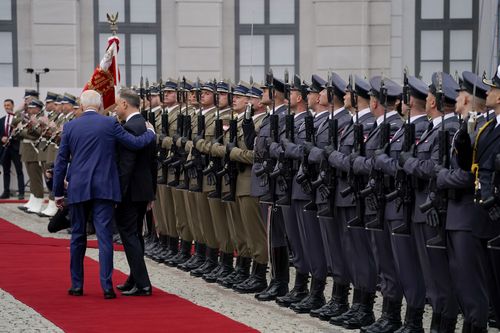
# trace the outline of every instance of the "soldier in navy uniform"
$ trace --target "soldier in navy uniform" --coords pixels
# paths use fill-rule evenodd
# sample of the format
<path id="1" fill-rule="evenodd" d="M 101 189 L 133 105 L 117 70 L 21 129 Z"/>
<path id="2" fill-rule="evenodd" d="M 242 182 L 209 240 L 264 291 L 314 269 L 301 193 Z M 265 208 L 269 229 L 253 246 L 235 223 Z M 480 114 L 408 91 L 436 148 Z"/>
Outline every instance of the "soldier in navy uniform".
<path id="1" fill-rule="evenodd" d="M 390 238 L 395 266 L 395 271 L 407 304 L 405 322 L 400 332 L 423 332 L 422 321 L 425 303 L 425 286 L 422 271 L 419 263 L 415 244 L 414 233 L 403 235 L 393 233 Z M 427 129 L 429 122 L 426 115 L 425 102 L 428 92 L 428 86 L 416 77 L 411 76 L 408 78 L 409 98 L 407 104 L 403 104 L 403 114 L 415 128 L 415 139 L 418 143 L 421 136 Z M 398 158 L 403 148 L 406 128 L 401 128 L 391 139 L 389 152 L 377 151 L 374 163 L 374 168 L 382 171 L 390 177 L 397 177 L 397 172 L 402 173 L 401 177 L 409 178 L 398 165 Z M 403 214 L 407 208 L 411 214 L 413 207 L 409 206 L 412 202 L 407 203 L 409 207 L 403 207 L 403 203 L 397 199 L 386 204 L 385 213 L 387 222 L 386 226 L 388 233 L 403 225 Z M 414 194 L 410 193 L 412 199 Z M 414 189 L 410 186 L 409 190 Z"/>
<path id="2" fill-rule="evenodd" d="M 366 199 L 366 206 L 365 216 L 366 228 L 372 225 L 382 224 L 382 230 L 375 230 L 367 231 L 367 239 L 362 240 L 359 245 L 364 247 L 367 253 L 372 247 L 381 287 L 381 292 L 384 297 L 382 318 L 374 324 L 373 304 L 375 295 L 375 281 L 365 280 L 366 305 L 363 307 L 364 313 L 351 319 L 346 326 L 353 328 L 359 328 L 366 326 L 361 331 L 376 332 L 393 331 L 401 326 L 400 312 L 402 296 L 402 291 L 395 270 L 395 265 L 392 254 L 389 229 L 385 221 L 377 221 L 385 218 L 378 215 L 377 211 L 386 207 L 374 207 L 369 201 L 377 202 L 376 193 L 372 193 Z M 369 80 L 371 86 L 370 109 L 376 121 L 365 142 L 365 156 L 356 156 L 352 162 L 355 174 L 369 177 L 368 187 L 373 189 L 377 184 L 371 183 L 375 181 L 379 183 L 380 179 L 375 178 L 372 168 L 376 150 L 387 143 L 382 142 L 384 134 L 383 130 L 384 124 L 389 127 L 389 140 L 402 125 L 401 119 L 395 108 L 396 103 L 400 98 L 402 90 L 400 86 L 391 80 L 376 76 Z M 383 178 L 385 193 L 390 181 L 389 176 Z M 381 91 L 385 86 L 386 92 Z M 388 149 L 385 146 L 381 150 Z"/>
<path id="3" fill-rule="evenodd" d="M 433 311 L 433 315 L 431 323 L 431 332 L 453 332 L 456 324 L 458 309 L 458 305 L 451 282 L 446 251 L 439 249 L 426 247 L 427 242 L 437 236 L 437 229 L 425 224 L 430 221 L 427 215 L 422 213 L 419 207 L 427 201 L 429 194 L 429 185 L 431 178 L 435 176 L 434 169 L 439 160 L 439 146 L 438 133 L 442 129 L 444 120 L 444 129 L 448 131 L 451 139 L 460 126 L 458 119 L 454 113 L 458 86 L 454 79 L 447 73 L 434 73 L 426 101 L 426 110 L 428 115 L 432 120 L 430 127 L 422 136 L 415 148 L 415 152 L 402 152 L 399 157 L 399 163 L 406 173 L 413 176 L 417 185 L 415 192 L 414 222 L 412 230 L 415 234 L 417 250 L 424 277 L 427 292 Z M 436 97 L 441 84 L 444 97 L 443 110 L 438 110 L 438 102 Z"/>
<path id="4" fill-rule="evenodd" d="M 276 297 L 283 296 L 288 292 L 289 272 L 289 262 L 286 235 L 281 207 L 262 202 L 260 203 L 261 209 L 265 221 L 267 221 L 268 238 L 271 264 L 271 280 L 269 286 L 263 291 L 255 295 L 256 299 L 260 301 L 268 301 L 275 300 Z M 256 183 L 256 187 L 252 185 L 252 195 L 262 198 L 270 195 L 269 176 L 266 172 L 258 178 L 257 174 L 263 167 L 264 158 L 268 153 L 269 146 L 271 142 L 270 114 L 263 120 L 255 142 L 255 162 L 252 168 L 252 183 Z M 287 111 L 286 101 L 284 97 L 284 83 L 280 80 L 273 78 L 274 94 L 270 97 L 268 91 L 264 91 L 262 102 L 264 104 L 270 105 L 274 103 L 274 109 L 272 112 L 279 117 L 279 132 L 280 136 L 284 129 L 284 122 Z M 270 102 L 272 98 L 275 102 Z"/>
<path id="5" fill-rule="evenodd" d="M 347 175 L 351 172 L 351 156 L 354 146 L 354 126 L 352 122 L 342 133 L 340 137 L 338 150 L 329 151 L 328 163 L 337 170 L 340 175 L 335 193 L 335 205 L 338 209 L 336 223 L 342 223 L 343 229 L 341 239 L 341 245 L 345 254 L 349 275 L 354 288 L 353 304 L 347 311 L 347 293 L 343 294 L 340 303 L 344 305 L 341 309 L 342 314 L 331 318 L 330 323 L 341 327 L 350 320 L 363 317 L 371 309 L 377 280 L 374 257 L 372 251 L 369 247 L 369 239 L 368 234 L 365 230 L 352 228 L 348 228 L 348 222 L 356 217 L 356 205 L 353 193 L 343 197 L 340 193 L 350 186 Z M 352 112 L 356 121 L 363 126 L 363 134 L 366 139 L 375 121 L 369 107 L 370 92 L 371 88 L 370 84 L 356 75 L 354 87 L 350 87 L 345 100 L 351 98 L 352 93 L 356 95 L 357 103 Z"/>
<path id="6" fill-rule="evenodd" d="M 306 259 L 305 249 L 308 244 L 302 244 L 300 236 L 298 222 L 294 207 L 297 203 L 292 201 L 290 205 L 281 205 L 286 233 L 288 241 L 289 248 L 292 254 L 292 262 L 295 269 L 295 276 L 294 287 L 287 294 L 276 299 L 277 304 L 284 307 L 288 307 L 292 304 L 300 301 L 308 295 L 308 288 L 309 274 Z M 291 110 L 294 114 L 294 133 L 295 143 L 300 138 L 299 130 L 304 130 L 304 118 L 310 114 L 307 108 L 307 101 L 304 101 L 301 92 L 301 87 L 302 83 L 300 77 L 295 76 L 293 84 L 290 88 L 290 104 Z M 270 146 L 270 155 L 277 159 L 279 155 L 284 153 L 282 142 L 273 142 Z M 298 191 L 299 185 L 293 180 L 288 191 Z"/>
<path id="7" fill-rule="evenodd" d="M 337 219 L 337 210 L 335 209 L 334 198 L 335 192 L 331 192 L 323 194 L 320 186 L 317 191 L 315 200 L 318 207 L 318 216 L 319 224 L 328 271 L 332 274 L 334 283 L 332 290 L 332 296 L 329 302 L 319 309 L 311 310 L 310 315 L 314 317 L 318 317 L 323 320 L 329 320 L 331 317 L 339 315 L 347 310 L 347 304 L 346 299 L 349 290 L 350 280 L 344 253 L 341 243 L 341 236 L 343 232 L 342 225 Z M 329 120 L 333 117 L 337 122 L 337 133 L 332 133 L 339 137 L 346 127 L 350 125 L 352 118 L 351 114 L 344 106 L 344 98 L 347 84 L 337 73 L 332 73 L 331 78 L 331 84 L 333 96 L 333 105 L 330 106 L 333 111 L 328 118 L 321 125 L 316 134 L 315 142 L 316 146 L 311 149 L 308 157 L 309 163 L 318 165 L 321 171 L 324 163 L 329 168 L 327 160 L 328 156 L 326 151 L 334 147 L 330 145 Z M 331 172 L 337 171 L 331 168 Z"/>
<path id="8" fill-rule="evenodd" d="M 449 197 L 446 222 L 448 259 L 453 286 L 456 292 L 459 303 L 464 315 L 464 330 L 471 329 L 475 332 L 486 331 L 488 316 L 488 254 L 485 246 L 487 240 L 495 235 L 488 217 L 487 212 L 474 203 L 474 177 L 471 171 L 472 159 L 471 143 L 465 120 L 460 129 L 455 135 L 452 141 L 451 158 L 450 168 L 443 168 L 438 172 L 437 181 L 438 188 L 453 191 L 454 195 Z M 478 76 L 470 72 L 464 72 L 462 83 L 457 101 L 457 110 L 475 99 L 484 106 L 488 86 L 482 83 Z"/>

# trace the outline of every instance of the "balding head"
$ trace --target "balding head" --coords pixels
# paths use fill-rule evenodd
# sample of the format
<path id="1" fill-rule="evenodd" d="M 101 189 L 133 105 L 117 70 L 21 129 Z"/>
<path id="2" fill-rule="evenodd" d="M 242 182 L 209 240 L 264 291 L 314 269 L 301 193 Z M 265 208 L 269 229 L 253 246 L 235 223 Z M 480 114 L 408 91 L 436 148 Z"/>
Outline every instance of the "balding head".
<path id="1" fill-rule="evenodd" d="M 83 110 L 93 109 L 95 110 L 99 110 L 101 106 L 102 101 L 101 96 L 97 91 L 93 90 L 86 90 L 81 94 L 80 99 L 80 103 Z"/>

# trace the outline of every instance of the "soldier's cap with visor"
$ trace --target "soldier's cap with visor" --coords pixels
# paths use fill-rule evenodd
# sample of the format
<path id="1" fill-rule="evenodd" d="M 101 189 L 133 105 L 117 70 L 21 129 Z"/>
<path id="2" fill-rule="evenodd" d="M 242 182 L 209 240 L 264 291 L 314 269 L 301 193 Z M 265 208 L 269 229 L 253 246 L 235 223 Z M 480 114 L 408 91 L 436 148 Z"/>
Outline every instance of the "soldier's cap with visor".
<path id="1" fill-rule="evenodd" d="M 63 104 L 68 104 L 68 103 L 73 105 L 73 107 L 76 103 L 76 99 L 77 100 L 75 96 L 68 93 L 65 93 L 62 101 L 60 102 Z"/>
<path id="2" fill-rule="evenodd" d="M 177 87 L 177 82 L 170 78 L 165 81 L 162 88 L 163 93 L 165 91 L 176 91 Z"/>
<path id="3" fill-rule="evenodd" d="M 486 100 L 486 94 L 489 89 L 487 85 L 483 83 L 481 78 L 476 74 L 469 71 L 464 71 L 462 74 L 462 78 L 459 78 L 459 87 L 457 90 L 458 92 L 465 91 L 472 95 L 474 95 L 478 98 Z"/>
<path id="4" fill-rule="evenodd" d="M 58 94 L 55 101 L 55 104 L 61 104 L 64 97 L 63 96 L 63 95 Z"/>
<path id="5" fill-rule="evenodd" d="M 57 100 L 58 94 L 53 92 L 49 92 L 51 91 L 47 92 L 47 95 L 45 99 L 45 102 L 55 102 Z"/>
<path id="6" fill-rule="evenodd" d="M 211 92 L 215 92 L 216 88 L 216 86 L 212 81 L 208 81 L 204 83 L 202 83 L 200 89 L 203 90 L 209 91 Z"/>
<path id="7" fill-rule="evenodd" d="M 253 86 L 252 85 L 248 91 L 247 96 L 249 97 L 258 98 L 260 99 L 262 97 L 263 91 L 259 88 L 254 85 Z"/>
<path id="8" fill-rule="evenodd" d="M 293 91 L 301 91 L 302 87 L 302 81 L 299 75 L 295 74 L 293 78 L 292 82 L 290 82 L 290 90 Z"/>
<path id="9" fill-rule="evenodd" d="M 227 82 L 223 81 L 219 81 L 217 84 L 217 92 L 222 93 L 228 93 L 230 89 L 229 84 Z"/>
<path id="10" fill-rule="evenodd" d="M 154 85 L 150 87 L 150 95 L 153 96 L 157 96 L 161 93 L 160 92 L 159 86 L 155 85 Z"/>
<path id="11" fill-rule="evenodd" d="M 277 91 L 281 93 L 284 93 L 285 91 L 285 85 L 283 81 L 274 77 L 273 78 L 273 84 L 275 91 Z"/>
<path id="12" fill-rule="evenodd" d="M 370 97 L 370 93 L 371 87 L 369 83 L 370 82 L 368 82 L 357 75 L 354 75 L 354 91 L 356 95 L 365 99 L 369 99 Z M 351 88 L 350 83 L 348 83 L 346 88 L 346 92 L 351 90 Z"/>
<path id="13" fill-rule="evenodd" d="M 414 76 L 408 76 L 408 83 L 410 95 L 417 99 L 425 101 L 427 97 L 429 89 L 427 84 L 421 80 Z"/>
<path id="14" fill-rule="evenodd" d="M 387 78 L 382 78 L 382 76 L 374 76 L 369 80 L 371 87 L 370 91 L 370 95 L 380 100 L 380 92 L 382 84 L 382 80 L 384 81 L 384 85 L 386 89 L 387 93 L 387 102 L 394 102 L 401 98 L 402 90 L 401 86 L 395 82 Z"/>
<path id="15" fill-rule="evenodd" d="M 499 65 L 496 70 L 495 74 L 492 79 L 489 80 L 485 78 L 482 80 L 485 84 L 493 88 L 500 89 L 500 65 Z"/>
<path id="16" fill-rule="evenodd" d="M 28 106 L 28 108 L 35 108 L 37 107 L 41 109 L 44 107 L 44 103 L 38 99 L 34 98 L 30 103 Z"/>
<path id="17" fill-rule="evenodd" d="M 30 97 L 34 97 L 38 98 L 39 97 L 39 93 L 36 90 L 32 89 L 26 89 L 25 91 L 24 98 Z"/>
<path id="18" fill-rule="evenodd" d="M 331 82 L 330 82 L 332 86 L 334 95 L 335 95 L 340 99 L 342 100 L 345 95 L 347 84 L 337 73 L 333 72 L 331 74 Z M 326 84 L 325 82 L 325 87 L 323 88 L 326 88 Z"/>
<path id="19" fill-rule="evenodd" d="M 244 82 L 245 81 L 240 81 L 234 88 L 232 92 L 233 95 L 237 96 L 241 96 L 248 97 L 248 93 L 250 88 L 248 83 Z"/>
<path id="20" fill-rule="evenodd" d="M 318 75 L 317 74 L 313 74 L 311 78 L 311 83 L 309 86 L 308 91 L 311 93 L 317 93 L 321 92 L 326 84 L 326 81 Z"/>
<path id="21" fill-rule="evenodd" d="M 445 103 L 452 104 L 456 104 L 456 99 L 458 95 L 457 91 L 459 87 L 458 83 L 453 78 L 450 74 L 443 72 L 435 72 L 432 76 L 432 82 L 429 87 L 429 91 L 435 96 L 436 96 L 438 86 L 439 76 L 440 74 L 442 77 L 442 90 L 445 98 L 444 99 Z"/>

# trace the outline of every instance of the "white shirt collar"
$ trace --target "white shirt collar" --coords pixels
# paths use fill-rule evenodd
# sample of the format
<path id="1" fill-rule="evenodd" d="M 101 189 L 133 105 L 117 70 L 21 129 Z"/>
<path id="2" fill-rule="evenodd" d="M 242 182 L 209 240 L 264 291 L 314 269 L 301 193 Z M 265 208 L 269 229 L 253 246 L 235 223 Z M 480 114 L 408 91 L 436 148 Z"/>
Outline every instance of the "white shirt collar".
<path id="1" fill-rule="evenodd" d="M 286 104 L 281 104 L 277 106 L 275 106 L 275 110 L 277 110 L 281 107 L 285 105 Z M 272 109 L 271 110 L 272 112 Z"/>
<path id="2" fill-rule="evenodd" d="M 418 119 L 422 117 L 427 116 L 425 114 L 423 115 L 419 115 L 411 117 L 410 118 L 410 123 L 412 123 L 416 121 Z"/>
<path id="3" fill-rule="evenodd" d="M 127 122 L 134 116 L 138 114 L 140 114 L 140 112 L 136 111 L 138 112 L 134 112 L 129 115 L 126 119 L 126 123 Z"/>
<path id="4" fill-rule="evenodd" d="M 344 110 L 345 110 L 345 106 L 344 108 L 343 106 L 339 108 L 335 110 L 334 109 L 333 115 L 334 117 L 338 115 L 338 114 Z"/>
<path id="5" fill-rule="evenodd" d="M 172 112 L 178 105 L 179 104 L 175 104 L 175 105 L 166 108 L 167 112 L 168 113 Z"/>
<path id="6" fill-rule="evenodd" d="M 329 112 L 329 111 L 327 108 L 326 110 L 318 112 L 319 113 L 316 113 L 314 117 L 316 117 L 314 118 L 318 117 L 323 114 Z"/>
<path id="7" fill-rule="evenodd" d="M 242 119 L 245 113 L 246 112 L 242 112 L 238 114 L 237 119 L 240 120 Z"/>
<path id="8" fill-rule="evenodd" d="M 207 115 L 205 114 L 209 112 L 214 109 L 215 109 L 215 106 L 209 108 L 207 109 L 202 109 L 202 115 Z"/>
<path id="9" fill-rule="evenodd" d="M 161 105 L 159 105 L 155 107 L 151 110 L 153 112 L 161 108 Z"/>
<path id="10" fill-rule="evenodd" d="M 258 119 L 258 118 L 266 115 L 268 113 L 264 112 L 261 112 L 263 113 L 256 114 L 253 116 L 252 117 L 252 118 L 254 121 Z"/>
<path id="11" fill-rule="evenodd" d="M 377 126 L 382 124 L 384 120 L 384 115 L 382 115 L 378 117 L 376 121 L 377 122 Z M 398 113 L 396 112 L 398 111 L 388 111 L 386 115 L 386 119 Z"/>
<path id="12" fill-rule="evenodd" d="M 486 120 L 487 116 L 491 119 L 491 117 L 494 113 L 494 110 L 489 110 L 485 112 L 480 114 L 479 116 L 482 117 L 484 117 Z"/>
<path id="13" fill-rule="evenodd" d="M 497 123 L 495 127 L 499 125 L 497 124 L 500 124 L 500 114 L 496 116 Z"/>
<path id="14" fill-rule="evenodd" d="M 442 116 L 438 116 L 440 117 L 437 117 L 432 120 L 433 126 L 434 127 L 435 127 L 442 123 L 441 122 L 443 117 Z M 445 120 L 455 116 L 455 114 L 453 113 L 449 113 L 444 116 L 444 118 Z"/>
<path id="15" fill-rule="evenodd" d="M 89 109 L 88 109 L 84 111 L 85 113 L 88 112 L 96 112 L 97 114 L 97 110 Z M 64 116 L 67 118 L 69 118 L 72 114 L 74 112 L 70 112 Z"/>
<path id="16" fill-rule="evenodd" d="M 365 115 L 371 112 L 369 108 L 366 108 L 358 112 L 358 117 L 360 118 Z M 355 118 L 356 116 L 357 115 L 352 116 Z"/>

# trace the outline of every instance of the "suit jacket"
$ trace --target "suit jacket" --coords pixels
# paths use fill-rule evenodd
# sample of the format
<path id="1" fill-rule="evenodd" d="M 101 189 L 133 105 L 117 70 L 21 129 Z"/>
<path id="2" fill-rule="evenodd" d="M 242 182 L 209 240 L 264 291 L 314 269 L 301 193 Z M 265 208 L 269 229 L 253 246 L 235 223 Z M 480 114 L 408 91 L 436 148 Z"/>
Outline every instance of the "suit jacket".
<path id="1" fill-rule="evenodd" d="M 441 127 L 441 123 L 437 126 L 435 126 L 429 131 L 424 132 L 416 147 L 415 157 L 409 158 L 403 167 L 404 171 L 408 174 L 412 175 L 416 180 L 417 187 L 415 194 L 415 201 L 413 221 L 415 223 L 425 223 L 426 219 L 426 215 L 421 213 L 419 206 L 426 202 L 429 191 L 428 187 L 429 181 L 434 175 L 434 168 L 439 159 L 439 138 L 438 134 Z M 444 125 L 450 134 L 450 142 L 460 125 L 457 117 L 454 116 L 449 118 L 445 119 Z"/>
<path id="2" fill-rule="evenodd" d="M 118 167 L 122 197 L 122 201 L 142 202 L 155 200 L 157 167 L 156 158 L 156 145 L 152 143 L 142 149 L 135 151 L 129 149 L 122 145 L 118 145 Z M 146 132 L 145 119 L 139 114 L 132 116 L 124 125 L 124 128 L 133 135 L 138 136 Z"/>
<path id="3" fill-rule="evenodd" d="M 72 204 L 95 199 L 111 200 L 117 202 L 121 201 L 121 191 L 115 154 L 117 141 L 132 149 L 139 149 L 144 147 L 155 140 L 156 136 L 150 130 L 137 137 L 129 133 L 117 122 L 115 118 L 103 116 L 93 111 L 86 111 L 78 118 L 66 124 L 63 132 L 59 151 L 54 169 L 54 182 L 53 189 L 55 197 L 62 197 L 64 193 L 64 180 L 67 174 L 71 174 L 67 191 L 68 204 Z"/>
<path id="4" fill-rule="evenodd" d="M 350 125 L 346 126 L 339 139 L 339 149 L 331 154 L 328 159 L 329 164 L 338 170 L 337 171 L 340 177 L 338 177 L 338 184 L 335 193 L 335 205 L 341 207 L 351 207 L 355 206 L 354 197 L 352 193 L 344 198 L 340 195 L 340 192 L 349 186 L 347 176 L 351 166 L 350 161 L 350 155 L 353 149 L 354 141 L 354 123 L 350 123 Z M 371 113 L 367 113 L 360 117 L 359 118 L 359 123 L 363 126 L 364 138 L 368 136 L 370 130 L 373 126 L 375 119 Z M 355 116 L 352 120 L 355 121 Z"/>
<path id="5" fill-rule="evenodd" d="M 19 139 L 13 138 L 11 138 L 10 142 L 7 148 L 17 152 L 19 152 L 20 144 L 20 143 Z M 0 118 L 0 138 L 4 136 L 7 136 L 5 132 L 5 128 L 6 116 Z"/>

